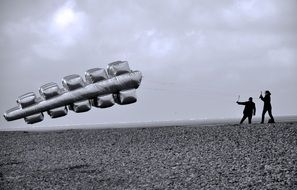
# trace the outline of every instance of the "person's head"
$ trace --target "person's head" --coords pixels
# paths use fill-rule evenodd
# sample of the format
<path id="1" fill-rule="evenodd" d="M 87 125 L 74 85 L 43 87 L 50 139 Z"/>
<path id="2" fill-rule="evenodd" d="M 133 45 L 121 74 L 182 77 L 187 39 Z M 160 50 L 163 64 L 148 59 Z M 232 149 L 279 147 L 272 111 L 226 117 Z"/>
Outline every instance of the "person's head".
<path id="1" fill-rule="evenodd" d="M 253 100 L 252 96 L 251 98 L 250 96 L 249 101 L 252 102 Z"/>
<path id="2" fill-rule="evenodd" d="M 265 93 L 265 95 L 271 95 L 270 91 L 266 90 Z"/>

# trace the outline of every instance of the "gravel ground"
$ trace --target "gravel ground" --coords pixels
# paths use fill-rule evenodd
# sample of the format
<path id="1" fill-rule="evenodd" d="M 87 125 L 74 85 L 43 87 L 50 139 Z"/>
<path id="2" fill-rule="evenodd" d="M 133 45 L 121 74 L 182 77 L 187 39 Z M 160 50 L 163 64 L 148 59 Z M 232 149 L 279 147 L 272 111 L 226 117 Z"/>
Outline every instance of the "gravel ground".
<path id="1" fill-rule="evenodd" d="M 240 125 L 220 125 L 212 126 L 141 128 L 73 130 L 42 132 L 0 132 L 0 189 L 7 189 L 297 189 L 297 122 L 289 123 Z"/>

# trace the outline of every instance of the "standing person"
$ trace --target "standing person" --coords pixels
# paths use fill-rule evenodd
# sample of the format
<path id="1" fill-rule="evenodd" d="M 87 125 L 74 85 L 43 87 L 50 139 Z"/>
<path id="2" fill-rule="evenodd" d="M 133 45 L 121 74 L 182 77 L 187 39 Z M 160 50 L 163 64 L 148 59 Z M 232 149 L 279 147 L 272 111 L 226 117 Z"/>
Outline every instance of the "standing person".
<path id="1" fill-rule="evenodd" d="M 270 91 L 266 90 L 268 91 L 265 91 L 265 95 L 263 98 L 262 93 L 262 91 L 260 97 L 259 97 L 264 103 L 263 111 L 262 114 L 262 118 L 261 123 L 264 123 L 264 120 L 266 112 L 268 111 L 268 113 L 270 117 L 269 123 L 275 123 L 274 118 L 272 114 L 271 98 L 271 96 L 270 98 L 271 94 Z"/>
<path id="2" fill-rule="evenodd" d="M 244 111 L 243 112 L 243 116 L 240 122 L 241 125 L 247 117 L 248 119 L 248 123 L 251 124 L 252 119 L 252 115 L 255 115 L 256 113 L 256 107 L 252 97 L 250 97 L 249 100 L 250 101 L 242 102 L 237 101 L 236 103 L 240 105 L 245 105 Z"/>

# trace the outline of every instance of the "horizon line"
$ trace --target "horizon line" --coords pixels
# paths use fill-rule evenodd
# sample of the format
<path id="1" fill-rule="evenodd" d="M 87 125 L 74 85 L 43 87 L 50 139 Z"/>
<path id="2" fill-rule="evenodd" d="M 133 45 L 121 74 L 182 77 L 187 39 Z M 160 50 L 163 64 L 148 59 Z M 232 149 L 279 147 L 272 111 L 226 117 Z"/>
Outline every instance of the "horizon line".
<path id="1" fill-rule="evenodd" d="M 189 119 L 170 120 L 148 121 L 125 122 L 109 123 L 96 123 L 78 124 L 47 126 L 39 126 L 17 127 L 10 127 L 0 128 L 0 132 L 9 131 L 54 131 L 65 130 L 88 129 L 100 129 L 133 128 L 161 127 L 170 126 L 182 126 L 203 125 L 207 125 L 230 124 L 239 124 L 240 118 L 235 117 L 231 118 L 227 118 L 221 117 L 223 118 L 211 118 Z M 297 121 L 297 115 L 282 115 L 278 116 L 275 116 L 277 122 L 292 122 Z M 253 118 L 253 122 L 260 122 L 260 115 Z"/>

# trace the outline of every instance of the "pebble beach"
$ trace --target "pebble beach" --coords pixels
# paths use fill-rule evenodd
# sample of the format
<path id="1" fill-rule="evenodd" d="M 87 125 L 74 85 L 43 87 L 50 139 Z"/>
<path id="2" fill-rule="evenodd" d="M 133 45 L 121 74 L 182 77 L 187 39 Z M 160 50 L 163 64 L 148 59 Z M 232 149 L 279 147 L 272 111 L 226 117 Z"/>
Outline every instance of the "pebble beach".
<path id="1" fill-rule="evenodd" d="M 228 124 L 188 126 L 170 126 L 166 127 L 138 128 L 90 129 L 79 129 L 55 131 L 0 131 L 0 189 L 297 189 L 297 122 L 282 122 L 273 124 Z"/>

